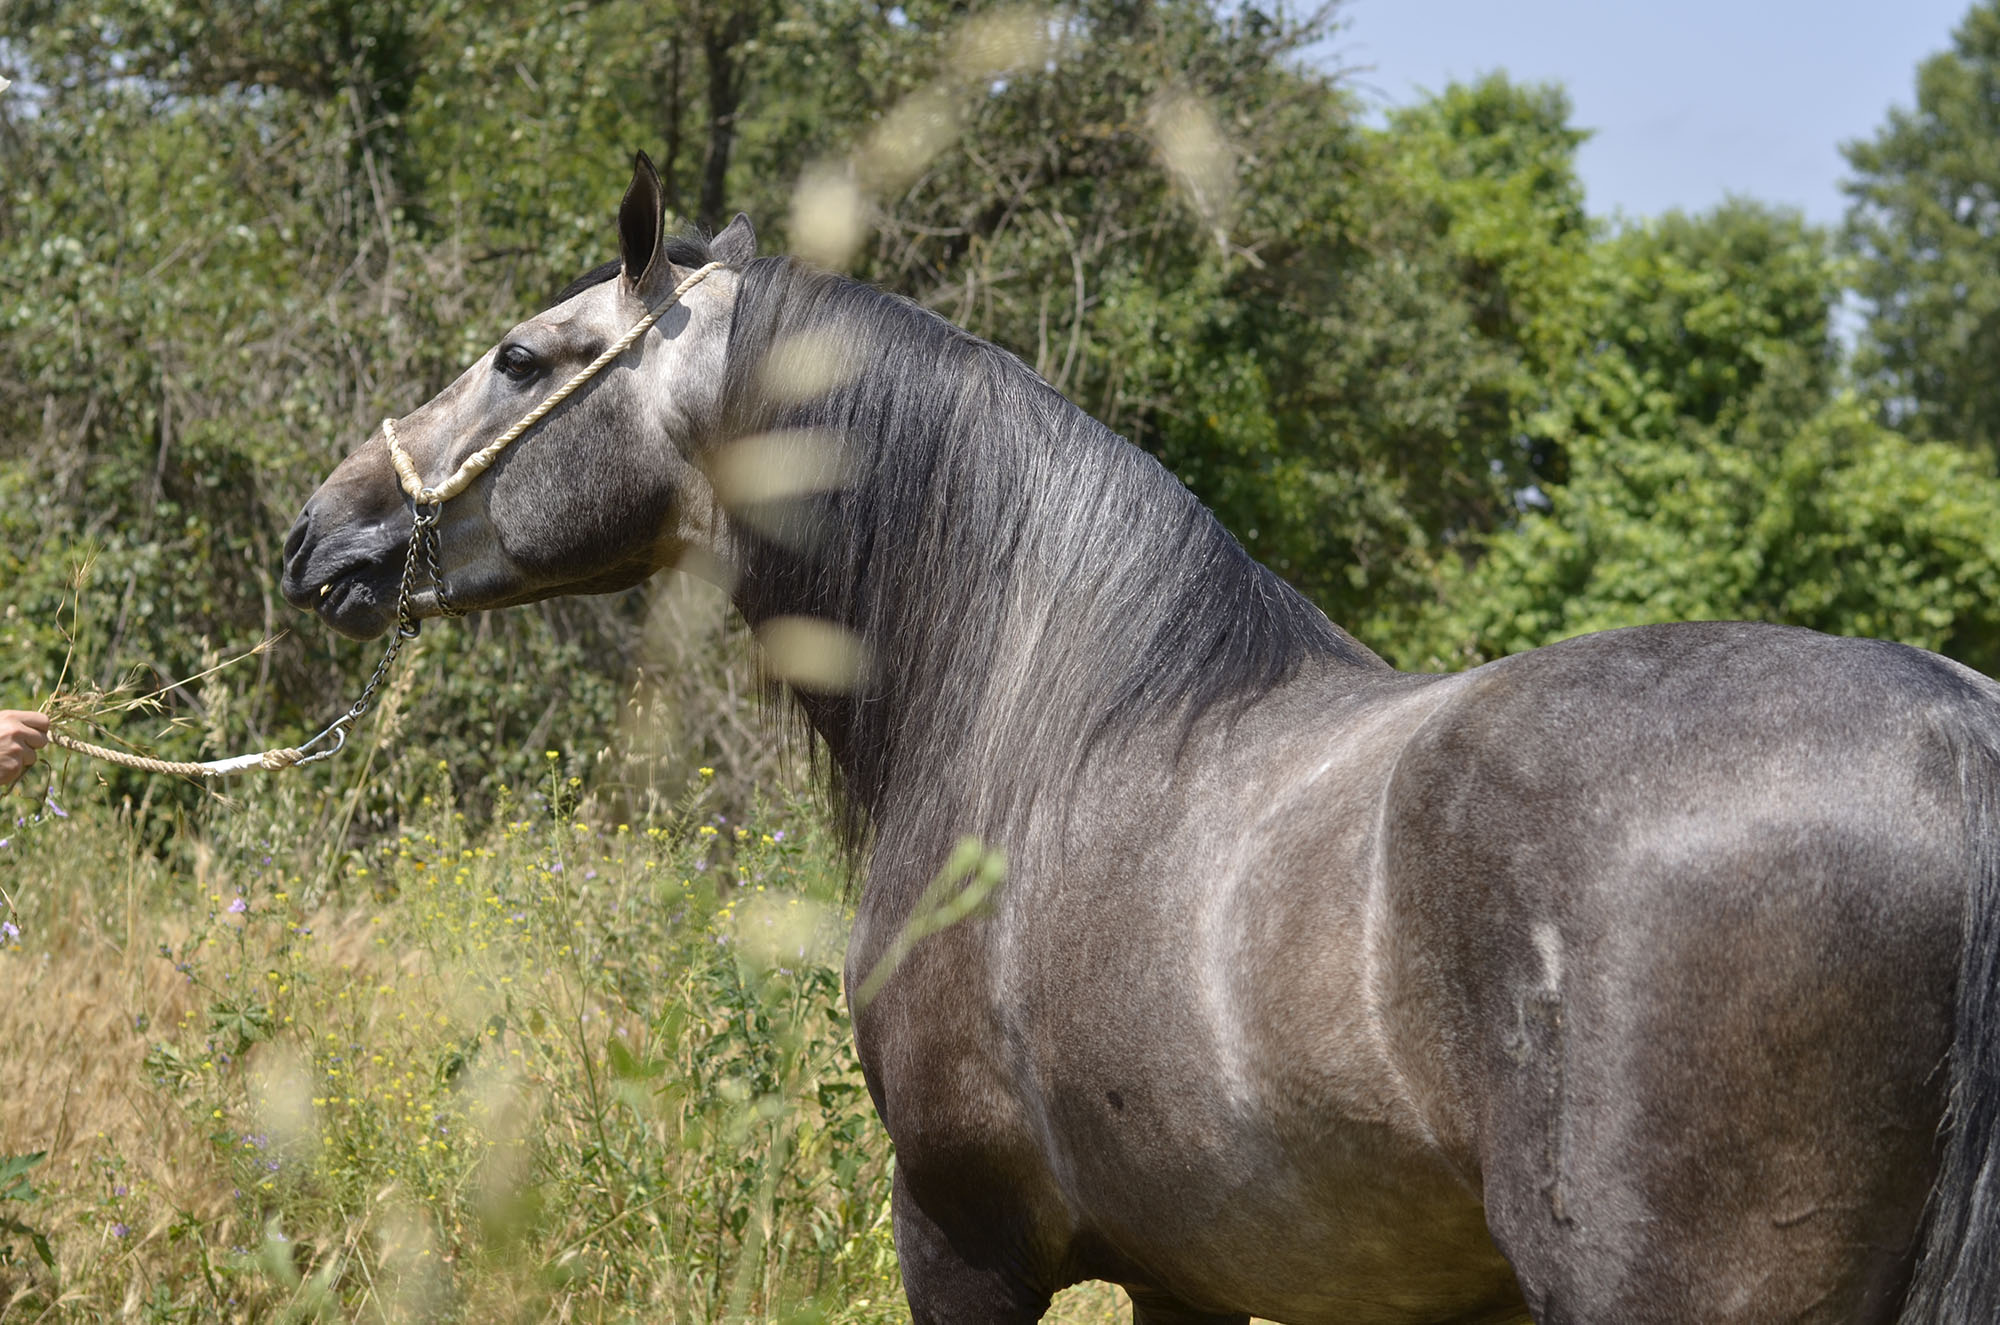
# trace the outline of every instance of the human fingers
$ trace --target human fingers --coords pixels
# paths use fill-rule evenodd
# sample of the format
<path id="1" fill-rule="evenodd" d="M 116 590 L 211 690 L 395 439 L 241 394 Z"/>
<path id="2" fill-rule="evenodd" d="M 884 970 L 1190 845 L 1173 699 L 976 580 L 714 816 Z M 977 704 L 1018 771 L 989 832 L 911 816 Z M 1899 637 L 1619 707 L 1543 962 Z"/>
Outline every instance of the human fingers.
<path id="1" fill-rule="evenodd" d="M 23 746 L 29 749 L 38 749 L 48 744 L 50 723 L 47 715 L 35 712 L 17 711 L 0 712 L 0 740 Z"/>

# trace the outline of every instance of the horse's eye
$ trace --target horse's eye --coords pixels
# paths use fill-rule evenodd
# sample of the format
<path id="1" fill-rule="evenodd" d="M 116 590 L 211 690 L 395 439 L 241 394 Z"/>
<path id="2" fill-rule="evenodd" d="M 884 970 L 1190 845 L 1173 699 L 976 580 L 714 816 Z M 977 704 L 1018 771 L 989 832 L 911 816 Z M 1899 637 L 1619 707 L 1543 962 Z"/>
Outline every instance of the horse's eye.
<path id="1" fill-rule="evenodd" d="M 517 344 L 503 346 L 496 356 L 496 368 L 514 382 L 526 381 L 539 371 L 539 362 L 534 353 L 525 347 Z"/>

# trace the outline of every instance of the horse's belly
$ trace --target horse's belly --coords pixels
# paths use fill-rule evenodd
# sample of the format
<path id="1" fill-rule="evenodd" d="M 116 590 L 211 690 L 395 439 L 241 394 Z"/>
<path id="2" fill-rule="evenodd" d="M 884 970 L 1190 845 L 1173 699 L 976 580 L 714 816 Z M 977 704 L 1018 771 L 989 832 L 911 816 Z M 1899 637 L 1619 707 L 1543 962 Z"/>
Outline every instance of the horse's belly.
<path id="1" fill-rule="evenodd" d="M 1341 1323 L 1454 1321 L 1520 1309 L 1512 1272 L 1491 1241 L 1477 1197 L 1459 1178 L 1381 1126 L 1347 1123 L 1288 1134 L 1282 1128 L 1236 1113 L 1219 1100 L 1173 1099 L 1178 1121 L 1157 1118 L 1162 1101 L 1149 1091 L 1122 1092 L 1110 1118 L 1086 1124 L 1071 1139 L 1065 1185 L 1076 1204 L 1086 1246 L 1105 1245 L 1107 1264 L 1083 1267 L 1091 1275 L 1136 1280 L 1209 1310 L 1245 1311 L 1275 1321 Z"/>
<path id="2" fill-rule="evenodd" d="M 1514 1277 L 1489 1235 L 1476 1190 L 1418 1135 L 1392 1120 L 1354 1117 L 1322 1100 L 1234 1102 L 1217 1084 L 1180 1074 L 1181 1063 L 1149 1076 L 1115 1072 L 1055 1100 L 1047 1118 L 1057 1131 L 1058 1180 L 1078 1216 L 1081 1246 L 1106 1246 L 1105 1265 L 1085 1265 L 1086 1274 L 1151 1284 L 1193 1305 L 1299 1323 L 1404 1323 L 1507 1318 L 1521 1309 Z"/>

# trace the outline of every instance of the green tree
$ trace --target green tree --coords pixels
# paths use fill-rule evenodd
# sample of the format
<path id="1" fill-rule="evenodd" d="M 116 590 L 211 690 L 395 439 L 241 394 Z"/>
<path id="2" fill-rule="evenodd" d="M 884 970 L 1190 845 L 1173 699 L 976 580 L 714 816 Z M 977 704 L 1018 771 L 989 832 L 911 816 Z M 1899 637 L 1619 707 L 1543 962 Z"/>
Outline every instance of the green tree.
<path id="1" fill-rule="evenodd" d="M 1480 358 L 1476 381 L 1462 402 L 1460 428 L 1477 438 L 1486 454 L 1461 456 L 1462 462 L 1501 460 L 1513 486 L 1547 475 L 1561 460 L 1533 430 L 1551 376 L 1581 352 L 1586 331 L 1578 310 L 1592 236 L 1574 156 L 1588 134 L 1571 126 L 1567 94 L 1554 85 L 1521 85 L 1495 73 L 1471 85 L 1458 84 L 1390 118 L 1395 177 L 1413 191 L 1452 263 L 1455 292 L 1464 305 Z M 1474 529 L 1493 527 L 1497 512 L 1481 508 L 1459 522 Z M 1514 440 L 1515 454 L 1494 451 L 1493 438 Z"/>
<path id="2" fill-rule="evenodd" d="M 75 30 L 30 29 L 21 49 L 42 51 L 52 70 L 14 68 L 35 99 L 29 114 L 0 98 L 0 474 L 0 580 L 9 590 L 0 629 L 0 687 L 17 704 L 54 684 L 75 639 L 81 650 L 68 679 L 106 684 L 136 665 L 150 684 L 194 671 L 210 648 L 235 653 L 295 621 L 276 589 L 283 533 L 316 480 L 384 414 L 404 411 L 435 390 L 552 283 L 545 268 L 522 274 L 475 262 L 446 209 L 420 219 L 391 176 L 369 166 L 369 133 L 345 99 L 307 88 L 174 85 L 121 73 L 115 55 L 78 50 Z M 476 741 L 494 751 L 479 770 L 497 780 L 518 775 L 550 730 L 609 731 L 635 633 L 598 604 L 580 602 L 436 633 L 425 646 L 452 659 L 417 697 L 425 739 L 447 749 Z M 368 651 L 306 628 L 233 677 L 245 702 L 201 713 L 220 741 L 250 745 L 315 730 L 372 664 Z M 535 656 L 576 679 L 563 695 L 536 694 L 512 660 Z M 143 47 L 130 64 L 178 79 L 172 59 Z M 72 571 L 88 561 L 96 572 L 71 618 Z M 162 749 L 191 754 L 196 733 L 167 737 Z"/>
<path id="3" fill-rule="evenodd" d="M 949 143 L 874 189 L 876 236 L 856 268 L 1016 351 L 1086 408 L 1160 457 L 1258 554 L 1348 623 L 1370 623 L 1421 592 L 1436 549 L 1505 515 L 1508 493 L 1536 463 L 1521 435 L 1526 405 L 1562 337 L 1560 311 L 1587 244 L 1567 103 L 1557 92 L 1491 80 L 1370 131 L 1342 86 L 1294 59 L 1318 29 L 1245 9 L 1224 15 L 1202 3 L 1085 5 L 1040 61 L 959 97 Z M 940 33 L 931 59 L 946 72 L 908 93 L 906 107 L 948 85 L 952 42 Z M 881 148 L 878 126 L 846 147 L 864 183 Z M 1175 139 L 1207 137 L 1208 149 L 1176 158 Z"/>
<path id="4" fill-rule="evenodd" d="M 2000 446 L 2000 378 L 1992 371 L 2000 359 L 2000 2 L 1983 0 L 1969 11 L 1954 33 L 1951 48 L 1923 62 L 1917 70 L 1915 108 L 1895 108 L 1873 138 L 1844 147 L 1855 177 L 1846 185 L 1851 201 L 1846 230 L 1846 245 L 1858 259 L 1854 285 L 1867 306 L 1867 324 L 1857 367 L 1894 424 L 1916 438 L 1956 442 L 1989 450 Z"/>
<path id="5" fill-rule="evenodd" d="M 1840 291 L 1840 269 L 1821 235 L 1790 214 L 1736 201 L 1698 218 L 1673 215 L 1606 240 L 1595 252 L 1587 295 L 1593 348 L 1555 394 L 1542 424 L 1567 455 L 1566 477 L 1529 496 L 1517 521 L 1486 541 L 1477 561 L 1447 568 L 1439 598 L 1402 654 L 1413 665 L 1460 666 L 1594 630 L 1678 619 L 1758 619 L 1913 642 L 1992 670 L 2000 661 L 2000 490 L 1982 463 L 1946 445 L 1912 443 L 1878 423 L 1872 403 L 1838 385 L 1829 316 Z"/>

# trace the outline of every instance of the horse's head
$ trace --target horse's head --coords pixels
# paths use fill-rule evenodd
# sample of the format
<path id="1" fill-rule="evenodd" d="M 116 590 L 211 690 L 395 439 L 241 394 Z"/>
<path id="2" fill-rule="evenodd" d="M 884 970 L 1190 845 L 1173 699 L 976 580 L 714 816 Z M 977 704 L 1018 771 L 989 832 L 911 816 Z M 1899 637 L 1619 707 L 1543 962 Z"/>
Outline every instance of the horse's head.
<path id="1" fill-rule="evenodd" d="M 738 273 L 725 265 L 688 289 L 642 336 L 500 454 L 496 462 L 440 508 L 440 563 L 450 603 L 460 609 L 494 608 L 558 595 L 621 590 L 678 561 L 689 548 L 717 548 L 722 517 L 695 455 L 717 422 Z M 654 167 L 642 154 L 619 211 L 621 260 L 587 276 L 552 307 L 519 324 L 439 395 L 394 425 L 396 436 L 423 484 L 440 485 L 471 455 L 498 438 L 669 297 L 692 272 L 693 251 L 662 239 L 663 195 Z M 289 601 L 352 637 L 376 636 L 393 624 L 414 509 L 398 478 L 384 432 L 378 431 L 339 465 L 307 503 L 286 543 L 283 590 Z M 740 265 L 755 254 L 750 224 L 741 216 L 710 243 L 710 258 Z M 425 581 L 413 600 L 418 617 L 441 612 L 436 590 Z"/>

